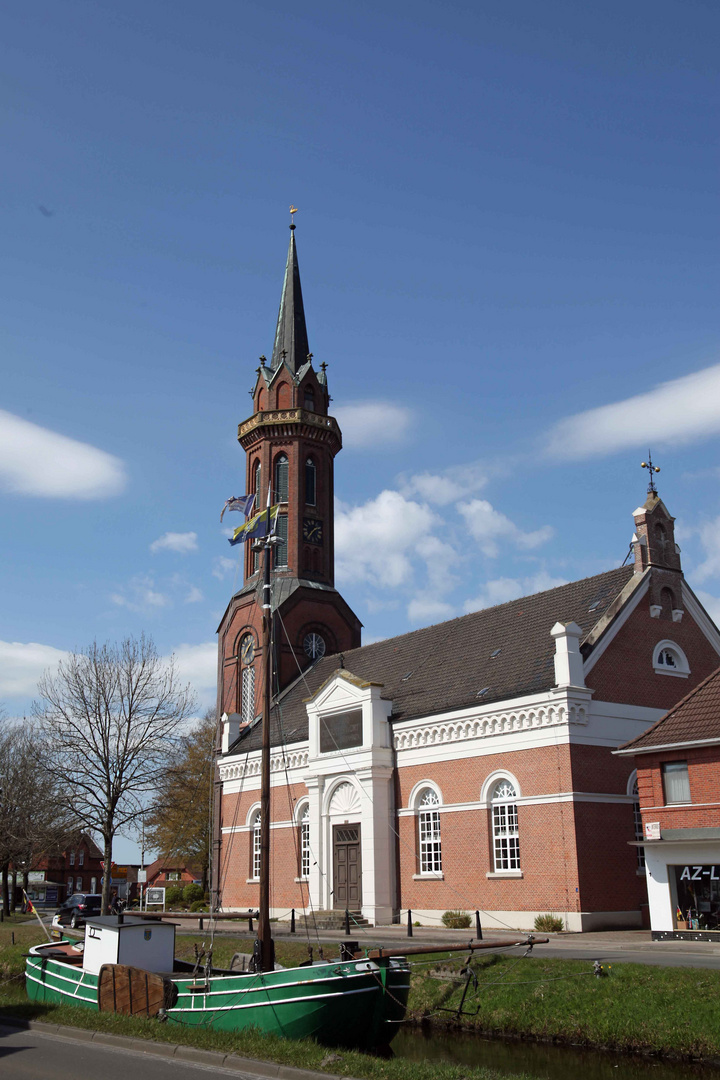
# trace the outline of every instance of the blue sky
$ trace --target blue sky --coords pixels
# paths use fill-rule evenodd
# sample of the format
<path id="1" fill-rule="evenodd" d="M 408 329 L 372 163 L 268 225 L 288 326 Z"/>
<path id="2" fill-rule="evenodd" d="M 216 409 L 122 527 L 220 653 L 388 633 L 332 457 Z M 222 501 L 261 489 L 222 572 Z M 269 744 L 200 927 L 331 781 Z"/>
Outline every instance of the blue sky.
<path id="1" fill-rule="evenodd" d="M 174 651 L 204 706 L 213 700 L 215 629 L 236 581 L 236 561 L 218 519 L 225 498 L 243 489 L 244 465 L 235 430 L 249 412 L 253 369 L 272 344 L 288 238 L 288 205 L 299 206 L 297 238 L 310 342 L 317 363 L 326 360 L 333 407 L 346 437 L 336 468 L 338 584 L 373 640 L 621 563 L 647 480 L 638 465 L 652 446 L 662 497 L 676 516 L 686 575 L 716 617 L 720 616 L 720 369 L 718 309 L 718 7 L 710 0 L 621 3 L 528 2 L 336 4 L 126 3 L 38 2 L 5 9 L 1 67 L 3 371 L 0 398 L 0 699 L 11 717 L 27 710 L 38 674 L 67 650 L 145 630 L 165 656 Z"/>

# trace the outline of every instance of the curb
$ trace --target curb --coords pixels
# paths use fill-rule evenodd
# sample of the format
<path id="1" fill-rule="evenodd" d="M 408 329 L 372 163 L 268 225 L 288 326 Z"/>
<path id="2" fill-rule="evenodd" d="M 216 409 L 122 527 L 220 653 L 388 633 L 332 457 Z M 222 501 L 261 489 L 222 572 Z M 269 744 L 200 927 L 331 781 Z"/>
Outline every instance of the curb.
<path id="1" fill-rule="evenodd" d="M 0 1034 L 4 1031 L 35 1030 L 42 1034 L 51 1035 L 77 1041 L 90 1042 L 183 1061 L 234 1070 L 252 1076 L 265 1077 L 274 1080 L 353 1080 L 348 1077 L 341 1077 L 336 1074 L 318 1072 L 258 1059 L 245 1058 L 232 1053 L 216 1052 L 179 1044 L 164 1043 L 44 1022 L 13 1017 L 9 1015 L 0 1015 Z"/>

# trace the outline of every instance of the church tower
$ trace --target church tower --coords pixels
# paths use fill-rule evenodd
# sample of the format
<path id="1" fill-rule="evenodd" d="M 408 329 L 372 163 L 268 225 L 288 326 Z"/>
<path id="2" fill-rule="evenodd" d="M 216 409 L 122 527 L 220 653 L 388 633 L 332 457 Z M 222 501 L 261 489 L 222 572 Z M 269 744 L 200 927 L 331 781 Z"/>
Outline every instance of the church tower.
<path id="1" fill-rule="evenodd" d="M 253 414 L 238 426 L 238 440 L 246 454 L 246 492 L 256 494 L 256 509 L 264 509 L 269 481 L 273 503 L 284 503 L 276 523 L 281 542 L 274 547 L 273 586 L 274 633 L 279 691 L 298 677 L 303 669 L 323 655 L 345 651 L 360 645 L 361 623 L 334 587 L 334 459 L 343 444 L 340 427 L 328 411 L 329 399 L 325 362 L 317 372 L 309 349 L 293 222 L 271 361 L 262 356 L 252 391 Z M 250 543 L 243 545 L 244 586 L 231 600 L 219 628 L 219 713 L 240 714 L 242 724 L 250 722 L 259 712 L 261 617 L 259 604 L 260 562 Z"/>

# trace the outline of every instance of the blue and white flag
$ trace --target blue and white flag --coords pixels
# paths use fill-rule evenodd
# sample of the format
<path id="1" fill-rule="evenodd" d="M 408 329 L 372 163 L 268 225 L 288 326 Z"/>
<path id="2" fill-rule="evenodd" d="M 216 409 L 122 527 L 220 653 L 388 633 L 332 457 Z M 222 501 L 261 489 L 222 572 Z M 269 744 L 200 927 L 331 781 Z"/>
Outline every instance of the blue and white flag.
<path id="1" fill-rule="evenodd" d="M 239 497 L 231 497 L 227 499 L 221 513 L 220 520 L 222 523 L 225 511 L 242 511 L 247 519 L 249 517 L 253 509 L 255 501 L 255 494 L 250 494 Z"/>
<path id="2" fill-rule="evenodd" d="M 275 531 L 275 526 L 280 504 L 268 508 L 250 518 L 246 523 L 235 530 L 233 537 L 228 540 L 231 547 L 250 539 L 260 539 Z"/>

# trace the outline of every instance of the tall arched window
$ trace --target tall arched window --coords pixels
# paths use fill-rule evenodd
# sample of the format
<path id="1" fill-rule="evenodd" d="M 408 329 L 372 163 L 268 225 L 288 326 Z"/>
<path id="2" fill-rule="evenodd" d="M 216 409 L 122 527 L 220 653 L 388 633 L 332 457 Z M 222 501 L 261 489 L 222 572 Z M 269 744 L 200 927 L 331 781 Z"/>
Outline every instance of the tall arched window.
<path id="1" fill-rule="evenodd" d="M 242 674 L 242 691 L 241 712 L 243 723 L 249 724 L 254 720 L 255 714 L 255 670 L 254 666 L 250 666 L 243 669 Z"/>
<path id="2" fill-rule="evenodd" d="M 279 455 L 275 462 L 274 489 L 274 497 L 273 502 L 284 502 L 288 500 L 289 480 L 289 464 L 287 456 L 284 453 Z"/>
<path id="3" fill-rule="evenodd" d="M 506 777 L 495 784 L 491 797 L 492 814 L 494 871 L 499 872 L 520 869 L 518 816 L 516 803 L 517 793 L 512 783 Z"/>
<path id="4" fill-rule="evenodd" d="M 254 512 L 257 512 L 263 508 L 262 503 L 262 489 L 261 485 L 262 477 L 260 460 L 258 459 L 255 464 L 254 469 L 253 484 L 254 482 L 253 490 L 255 497 Z M 259 551 L 252 552 L 253 564 L 253 574 L 259 571 L 260 555 Z"/>
<path id="5" fill-rule="evenodd" d="M 300 817 L 299 840 L 299 876 L 304 879 L 309 878 L 310 872 L 310 817 L 309 804 L 307 804 L 304 809 Z"/>
<path id="6" fill-rule="evenodd" d="M 316 467 L 312 458 L 307 458 L 305 466 L 305 503 L 312 506 L 316 505 Z"/>
<path id="7" fill-rule="evenodd" d="M 276 521 L 276 533 L 279 538 L 279 543 L 274 545 L 274 567 L 279 568 L 288 567 L 288 517 L 284 514 L 278 514 Z"/>
<path id="8" fill-rule="evenodd" d="M 425 788 L 420 792 L 417 800 L 418 814 L 419 866 L 421 875 L 442 872 L 442 861 L 439 805 L 440 801 L 438 794 L 431 788 Z"/>
<path id="9" fill-rule="evenodd" d="M 632 789 L 632 793 L 635 799 L 633 806 L 634 832 L 636 841 L 644 841 L 644 833 L 640 805 L 637 779 L 635 779 Z M 637 847 L 637 870 L 644 872 L 646 868 L 644 847 Z"/>
<path id="10" fill-rule="evenodd" d="M 314 411 L 315 406 L 313 390 L 309 385 L 306 385 L 304 392 L 304 408 L 309 411 Z"/>
<path id="11" fill-rule="evenodd" d="M 259 879 L 260 875 L 261 847 L 261 819 L 260 810 L 258 809 L 253 816 L 251 836 L 252 840 L 251 853 L 251 877 L 254 879 Z"/>

